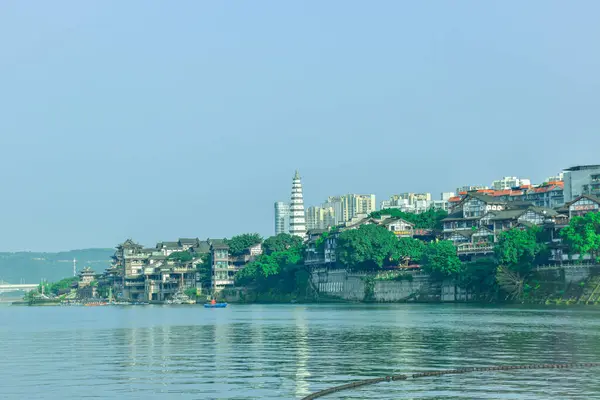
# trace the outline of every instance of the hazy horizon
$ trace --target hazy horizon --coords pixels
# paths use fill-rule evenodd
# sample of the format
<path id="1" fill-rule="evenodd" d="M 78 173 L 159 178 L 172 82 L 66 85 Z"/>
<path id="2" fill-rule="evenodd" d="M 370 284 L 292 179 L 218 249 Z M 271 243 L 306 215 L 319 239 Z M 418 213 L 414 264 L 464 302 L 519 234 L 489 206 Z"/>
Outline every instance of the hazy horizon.
<path id="1" fill-rule="evenodd" d="M 273 235 L 273 202 L 289 200 L 294 170 L 302 175 L 306 206 L 321 204 L 330 194 L 375 193 L 378 203 L 396 192 L 431 192 L 434 197 L 467 184 L 487 184 L 506 175 L 529 178 L 536 183 L 575 164 L 599 164 L 598 101 L 600 54 L 594 50 L 600 30 L 597 20 L 600 3 L 544 1 L 491 3 L 474 1 L 431 3 L 383 1 L 369 4 L 357 1 L 218 3 L 182 1 L 176 3 L 58 1 L 32 4 L 7 0 L 0 5 L 0 85 L 0 144 L 4 151 L 0 163 L 4 185 L 0 251 L 61 251 L 90 248 L 110 248 L 130 237 L 145 245 L 181 237 L 220 238 L 247 232 Z"/>

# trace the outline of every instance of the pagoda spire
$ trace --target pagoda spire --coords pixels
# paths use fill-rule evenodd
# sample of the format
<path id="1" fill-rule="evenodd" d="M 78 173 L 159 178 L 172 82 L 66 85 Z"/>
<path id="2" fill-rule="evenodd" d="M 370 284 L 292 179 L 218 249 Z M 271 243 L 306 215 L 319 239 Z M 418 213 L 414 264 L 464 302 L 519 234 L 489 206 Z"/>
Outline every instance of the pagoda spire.
<path id="1" fill-rule="evenodd" d="M 304 238 L 306 234 L 306 228 L 305 213 L 303 199 L 303 193 L 300 174 L 297 169 L 293 181 L 290 208 L 290 226 L 289 228 L 290 234 Z"/>

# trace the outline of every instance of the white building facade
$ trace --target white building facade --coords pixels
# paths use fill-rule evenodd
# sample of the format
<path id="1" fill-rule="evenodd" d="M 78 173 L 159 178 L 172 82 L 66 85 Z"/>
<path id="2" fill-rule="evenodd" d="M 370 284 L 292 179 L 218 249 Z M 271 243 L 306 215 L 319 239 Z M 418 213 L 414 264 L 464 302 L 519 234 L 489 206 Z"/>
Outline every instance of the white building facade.
<path id="1" fill-rule="evenodd" d="M 290 223 L 290 206 L 288 203 L 280 202 L 275 202 L 274 207 L 275 236 L 282 233 L 289 233 Z"/>

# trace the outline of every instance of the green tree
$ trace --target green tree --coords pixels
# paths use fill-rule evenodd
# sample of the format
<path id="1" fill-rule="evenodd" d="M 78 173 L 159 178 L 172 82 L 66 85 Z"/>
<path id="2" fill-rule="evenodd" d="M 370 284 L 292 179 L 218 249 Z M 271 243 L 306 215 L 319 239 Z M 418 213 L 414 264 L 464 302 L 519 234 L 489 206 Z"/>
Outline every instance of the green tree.
<path id="1" fill-rule="evenodd" d="M 302 261 L 303 250 L 302 246 L 295 246 L 285 250 L 268 254 L 264 254 L 258 257 L 252 262 L 248 263 L 245 267 L 236 274 L 235 281 L 237 286 L 243 286 L 252 287 L 260 292 L 264 292 L 291 293 L 296 291 L 307 284 L 308 275 L 304 268 Z"/>
<path id="2" fill-rule="evenodd" d="M 238 256 L 244 253 L 244 251 L 250 247 L 263 242 L 262 237 L 257 233 L 248 233 L 234 236 L 230 239 L 226 239 L 226 243 L 229 247 L 230 254 L 234 256 Z"/>
<path id="3" fill-rule="evenodd" d="M 410 238 L 400 238 L 396 245 L 398 257 L 404 262 L 414 261 L 418 262 L 421 258 L 425 249 L 425 244 L 421 241 L 416 239 Z"/>
<path id="4" fill-rule="evenodd" d="M 353 269 L 378 269 L 390 264 L 398 259 L 397 239 L 393 233 L 389 231 L 384 227 L 372 224 L 367 224 L 359 227 L 358 229 L 348 230 L 341 233 L 338 238 L 336 251 L 338 260 L 347 267 Z"/>
<path id="5" fill-rule="evenodd" d="M 546 246 L 538 240 L 538 235 L 542 232 L 537 226 L 532 228 L 524 229 L 513 228 L 500 234 L 495 249 L 495 253 L 499 264 L 519 273 L 527 273 L 546 251 Z"/>
<path id="6" fill-rule="evenodd" d="M 470 262 L 464 264 L 463 268 L 459 277 L 459 284 L 463 287 L 473 290 L 476 292 L 490 294 L 497 292 L 496 273 L 498 265 L 495 259 L 491 258 L 483 258 L 478 260 Z"/>
<path id="7" fill-rule="evenodd" d="M 272 236 L 266 239 L 263 244 L 263 252 L 266 254 L 271 254 L 275 252 L 285 251 L 286 250 L 293 247 L 298 247 L 302 245 L 302 238 L 298 236 L 292 235 L 285 233 L 281 233 L 275 236 Z"/>
<path id="8" fill-rule="evenodd" d="M 193 257 L 191 253 L 187 251 L 177 251 L 179 252 L 174 252 L 169 255 L 167 259 L 172 260 L 182 263 L 187 263 L 192 261 Z"/>
<path id="9" fill-rule="evenodd" d="M 79 277 L 69 277 L 47 285 L 44 289 L 45 293 L 51 293 L 57 295 L 61 291 L 69 289 L 79 280 Z"/>
<path id="10" fill-rule="evenodd" d="M 572 218 L 568 226 L 562 229 L 560 234 L 567 245 L 570 254 L 579 254 L 580 258 L 585 254 L 590 254 L 595 260 L 600 261 L 600 213 L 596 212 L 590 212 L 582 216 L 577 216 Z"/>
<path id="11" fill-rule="evenodd" d="M 440 241 L 438 242 L 432 242 L 426 245 L 421 261 L 423 270 L 429 273 L 434 279 L 439 280 L 446 278 L 457 278 L 461 272 L 463 265 L 457 255 L 456 247 L 449 241 Z"/>
<path id="12" fill-rule="evenodd" d="M 195 287 L 191 287 L 184 290 L 184 294 L 188 296 L 191 299 L 195 299 L 197 296 L 197 290 Z"/>
<path id="13" fill-rule="evenodd" d="M 202 255 L 202 261 L 196 265 L 196 268 L 199 276 L 199 280 L 201 283 L 203 288 L 207 288 L 211 286 L 212 272 L 212 257 L 210 253 L 207 253 Z"/>

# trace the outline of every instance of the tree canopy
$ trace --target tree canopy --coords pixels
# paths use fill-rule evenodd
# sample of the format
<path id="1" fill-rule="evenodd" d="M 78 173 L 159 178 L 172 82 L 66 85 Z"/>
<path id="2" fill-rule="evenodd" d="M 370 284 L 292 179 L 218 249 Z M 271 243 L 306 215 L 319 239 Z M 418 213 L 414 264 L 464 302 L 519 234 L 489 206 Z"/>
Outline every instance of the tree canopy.
<path id="1" fill-rule="evenodd" d="M 193 260 L 193 257 L 191 253 L 187 251 L 178 251 L 170 254 L 168 257 L 169 260 L 174 260 L 183 263 L 189 262 Z"/>
<path id="2" fill-rule="evenodd" d="M 398 209 L 389 208 L 391 209 L 385 209 L 373 212 L 370 216 L 374 218 L 380 218 L 385 215 L 398 218 L 402 218 L 408 222 L 413 223 L 417 229 L 441 229 L 442 225 L 441 220 L 447 217 L 448 213 L 446 211 L 437 209 L 431 208 L 424 212 L 417 214 L 404 212 Z"/>
<path id="3" fill-rule="evenodd" d="M 226 239 L 226 243 L 229 247 L 230 254 L 234 256 L 238 256 L 244 253 L 245 250 L 252 246 L 262 243 L 263 239 L 258 233 L 246 233 L 240 235 L 234 236 L 230 239 Z"/>
<path id="4" fill-rule="evenodd" d="M 560 233 L 568 247 L 569 254 L 579 254 L 580 258 L 585 254 L 589 254 L 597 260 L 600 259 L 600 213 L 596 212 L 591 212 L 581 216 L 577 216 L 572 218 L 568 226 L 562 229 Z"/>
<path id="5" fill-rule="evenodd" d="M 431 274 L 432 277 L 436 279 L 441 279 L 449 277 L 457 277 L 462 270 L 463 265 L 457 255 L 456 247 L 454 245 L 451 241 L 440 241 L 438 242 L 432 242 L 426 245 L 421 260 L 423 270 Z"/>
<path id="6" fill-rule="evenodd" d="M 266 254 L 271 254 L 275 252 L 279 252 L 284 251 L 292 247 L 298 247 L 302 245 L 302 238 L 298 236 L 292 235 L 285 233 L 281 233 L 275 236 L 272 236 L 266 239 L 263 244 L 263 252 Z"/>
<path id="7" fill-rule="evenodd" d="M 495 253 L 499 264 L 514 271 L 525 273 L 531 269 L 539 255 L 546 250 L 545 244 L 538 240 L 538 235 L 541 230 L 537 227 L 524 229 L 514 228 L 501 233 L 498 238 L 498 241 L 495 247 Z"/>
<path id="8" fill-rule="evenodd" d="M 212 256 L 209 252 L 203 255 L 202 262 L 196 265 L 196 268 L 199 276 L 199 280 L 204 288 L 208 288 L 211 284 L 212 274 Z"/>
<path id="9" fill-rule="evenodd" d="M 463 268 L 459 277 L 459 282 L 461 286 L 475 291 L 480 293 L 484 292 L 491 296 L 497 291 L 496 278 L 496 273 L 498 265 L 495 259 L 491 258 L 482 258 L 477 260 L 465 263 Z"/>
<path id="10" fill-rule="evenodd" d="M 235 280 L 237 286 L 254 286 L 261 290 L 284 286 L 293 286 L 292 282 L 294 278 L 296 271 L 302 268 L 302 246 L 295 246 L 284 250 L 258 256 L 255 260 L 249 263 L 235 275 Z"/>
<path id="11" fill-rule="evenodd" d="M 402 261 L 407 262 L 414 261 L 418 262 L 421 258 L 425 249 L 425 245 L 422 241 L 412 238 L 400 238 L 397 242 L 396 246 L 397 250 L 397 254 Z"/>
<path id="12" fill-rule="evenodd" d="M 393 261 L 398 259 L 398 241 L 395 235 L 384 227 L 372 224 L 361 225 L 358 229 L 348 230 L 343 232 L 339 235 L 336 248 L 338 260 L 346 266 L 352 269 L 377 269 L 391 264 Z"/>

